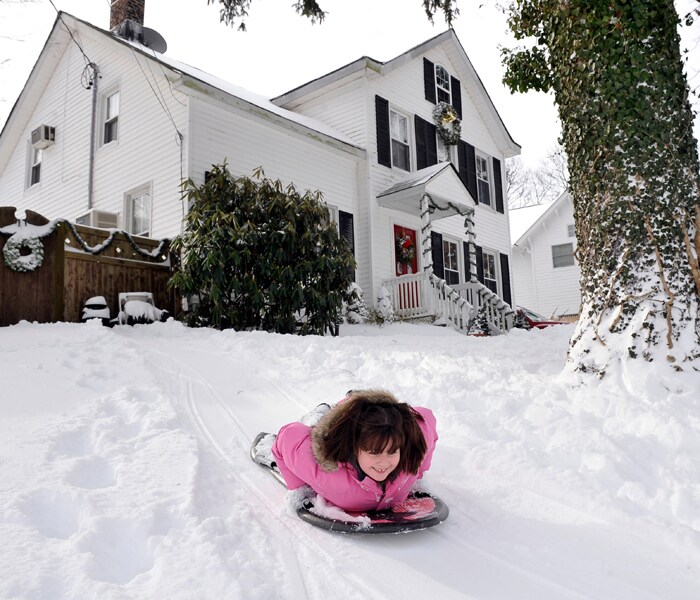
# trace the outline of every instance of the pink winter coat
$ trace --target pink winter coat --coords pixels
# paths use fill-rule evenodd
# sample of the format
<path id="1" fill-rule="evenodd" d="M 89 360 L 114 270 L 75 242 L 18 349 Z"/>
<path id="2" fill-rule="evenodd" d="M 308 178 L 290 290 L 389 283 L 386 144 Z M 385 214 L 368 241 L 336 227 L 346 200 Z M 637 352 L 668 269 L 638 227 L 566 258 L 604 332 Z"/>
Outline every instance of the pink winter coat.
<path id="1" fill-rule="evenodd" d="M 416 476 L 402 471 L 393 481 L 387 480 L 384 491 L 381 485 L 368 476 L 361 479 L 355 466 L 347 463 L 340 463 L 332 465 L 335 470 L 329 470 L 327 465 L 321 466 L 315 457 L 312 436 L 313 428 L 297 422 L 282 427 L 271 450 L 289 490 L 295 489 L 307 484 L 317 493 L 333 504 L 347 511 L 361 511 L 385 509 L 403 502 L 408 496 L 414 484 L 429 468 L 438 437 L 436 429 L 436 420 L 431 410 L 420 407 L 413 407 L 425 420 L 418 422 L 426 442 L 427 450 Z M 333 410 L 318 423 L 317 427 L 323 427 L 326 420 L 333 417 Z"/>

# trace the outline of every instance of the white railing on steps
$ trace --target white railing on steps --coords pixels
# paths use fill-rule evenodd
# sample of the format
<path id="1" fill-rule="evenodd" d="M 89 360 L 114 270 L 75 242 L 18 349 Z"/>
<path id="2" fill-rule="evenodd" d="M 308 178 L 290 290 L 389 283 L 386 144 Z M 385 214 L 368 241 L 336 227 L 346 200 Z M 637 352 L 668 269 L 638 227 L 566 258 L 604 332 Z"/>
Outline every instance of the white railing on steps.
<path id="1" fill-rule="evenodd" d="M 498 296 L 481 283 L 473 282 L 451 285 L 428 271 L 393 278 L 382 282 L 389 292 L 395 314 L 401 319 L 412 319 L 426 317 L 443 318 L 454 328 L 464 333 L 468 332 L 470 322 L 483 305 L 493 333 L 505 333 L 512 328 L 515 315 L 511 308 Z"/>

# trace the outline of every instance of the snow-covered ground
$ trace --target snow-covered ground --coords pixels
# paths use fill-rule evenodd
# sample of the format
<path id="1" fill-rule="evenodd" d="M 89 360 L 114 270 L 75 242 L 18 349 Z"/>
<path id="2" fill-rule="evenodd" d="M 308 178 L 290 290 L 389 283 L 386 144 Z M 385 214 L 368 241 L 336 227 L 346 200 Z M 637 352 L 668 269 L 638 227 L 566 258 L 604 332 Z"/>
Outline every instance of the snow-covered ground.
<path id="1" fill-rule="evenodd" d="M 700 588 L 700 377 L 679 376 L 678 385 L 616 374 L 581 385 L 561 373 L 572 325 L 487 339 L 470 337 L 427 325 L 343 326 L 339 338 L 191 330 L 172 322 L 110 329 L 93 324 L 21 324 L 0 331 L 0 597 L 36 599 L 298 599 L 389 600 L 397 599 L 562 600 L 698 600 Z M 427 484 L 451 506 L 450 518 L 438 527 L 406 535 L 344 536 L 312 528 L 287 512 L 284 489 L 249 459 L 249 443 L 260 430 L 274 430 L 323 401 L 337 401 L 348 388 L 383 386 L 408 402 L 429 407 L 437 414 L 440 438 Z"/>

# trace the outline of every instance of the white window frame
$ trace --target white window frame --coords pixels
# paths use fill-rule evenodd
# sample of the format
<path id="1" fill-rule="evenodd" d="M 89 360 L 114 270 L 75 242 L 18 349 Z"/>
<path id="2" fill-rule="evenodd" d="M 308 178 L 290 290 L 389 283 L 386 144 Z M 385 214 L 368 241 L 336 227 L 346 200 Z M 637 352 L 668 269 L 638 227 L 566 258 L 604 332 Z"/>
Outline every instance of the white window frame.
<path id="1" fill-rule="evenodd" d="M 436 63 L 435 68 L 435 73 L 436 95 L 437 102 L 443 101 L 451 105 L 452 101 L 451 81 L 450 74 L 446 68 L 442 65 Z M 444 78 L 442 74 L 442 73 L 444 73 Z"/>
<path id="2" fill-rule="evenodd" d="M 437 140 L 437 147 L 438 163 L 449 162 L 453 163 L 457 167 L 455 159 L 455 154 L 452 149 L 457 147 L 455 146 L 446 145 L 440 136 L 436 134 Z"/>
<path id="3" fill-rule="evenodd" d="M 40 148 L 35 148 L 29 141 L 28 148 L 27 171 L 26 189 L 31 188 L 41 183 L 41 175 L 44 151 Z"/>
<path id="4" fill-rule="evenodd" d="M 409 172 L 411 171 L 411 163 L 412 159 L 411 152 L 411 131 L 410 126 L 411 120 L 407 113 L 390 105 L 389 113 L 390 127 L 391 151 L 391 160 L 392 166 Z M 395 143 L 404 147 L 407 155 L 407 164 L 404 166 L 397 162 L 395 149 Z M 404 119 L 406 124 L 405 140 L 402 140 L 400 134 L 402 132 L 395 131 L 394 118 L 394 114 L 398 118 Z"/>
<path id="5" fill-rule="evenodd" d="M 575 265 L 575 250 L 573 242 L 568 242 L 563 244 L 554 244 L 551 246 L 552 260 L 552 265 L 553 269 L 570 267 Z M 555 248 L 561 249 L 566 247 L 570 247 L 572 252 L 555 252 Z"/>
<path id="6" fill-rule="evenodd" d="M 475 154 L 478 202 L 482 205 L 494 208 L 493 177 L 490 157 L 476 150 Z M 485 163 L 485 171 L 480 166 L 480 162 Z M 485 192 L 488 192 L 488 198 L 485 198 Z M 487 176 L 484 179 L 483 175 Z"/>
<path id="7" fill-rule="evenodd" d="M 444 280 L 450 285 L 460 284 L 461 275 L 460 244 L 458 240 L 448 237 L 443 235 L 442 244 Z M 454 245 L 454 264 L 448 267 L 448 263 L 446 253 L 446 245 Z M 448 277 L 447 275 L 448 271 L 455 275 L 452 277 Z"/>
<path id="8" fill-rule="evenodd" d="M 101 146 L 106 146 L 118 143 L 119 137 L 121 109 L 121 95 L 119 86 L 113 86 L 101 95 L 100 107 L 100 125 L 99 138 Z M 117 101 L 116 114 L 110 114 L 110 99 L 117 95 Z M 113 138 L 107 139 L 107 127 L 111 124 L 115 125 L 116 130 Z"/>
<path id="9" fill-rule="evenodd" d="M 482 260 L 484 283 L 490 290 L 500 296 L 500 280 L 499 267 L 498 252 L 489 250 L 482 248 Z M 488 259 L 493 259 L 493 273 L 490 269 L 488 263 Z M 493 288 L 489 283 L 493 282 Z"/>
<path id="10" fill-rule="evenodd" d="M 152 185 L 149 183 L 130 190 L 124 194 L 124 226 L 127 231 L 133 235 L 147 237 L 151 237 L 152 229 L 152 211 L 153 207 L 152 194 Z M 135 201 L 144 198 L 142 197 L 147 196 L 148 205 L 145 212 L 147 213 L 148 225 L 147 229 L 136 227 L 134 225 L 134 205 Z"/>

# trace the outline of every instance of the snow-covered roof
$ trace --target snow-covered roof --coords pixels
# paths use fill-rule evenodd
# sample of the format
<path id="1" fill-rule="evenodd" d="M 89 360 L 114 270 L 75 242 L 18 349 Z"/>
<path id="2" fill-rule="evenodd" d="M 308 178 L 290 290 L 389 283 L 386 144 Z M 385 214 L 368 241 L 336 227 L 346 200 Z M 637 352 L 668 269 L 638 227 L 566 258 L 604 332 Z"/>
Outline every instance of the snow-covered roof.
<path id="1" fill-rule="evenodd" d="M 519 208 L 509 210 L 509 218 L 511 238 L 514 246 L 521 246 L 526 240 L 536 229 L 538 225 L 544 221 L 564 202 L 570 199 L 570 193 L 566 190 L 556 198 L 553 202 L 544 204 L 535 205 Z"/>
<path id="2" fill-rule="evenodd" d="M 385 196 L 413 187 L 417 187 L 429 182 L 432 178 L 436 176 L 445 169 L 451 167 L 451 163 L 443 162 L 419 170 L 399 181 L 389 188 L 379 193 L 377 197 Z"/>

